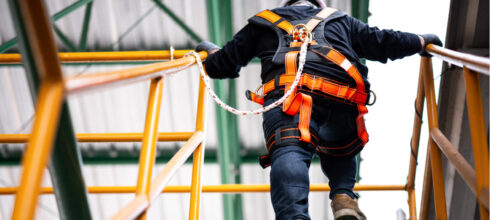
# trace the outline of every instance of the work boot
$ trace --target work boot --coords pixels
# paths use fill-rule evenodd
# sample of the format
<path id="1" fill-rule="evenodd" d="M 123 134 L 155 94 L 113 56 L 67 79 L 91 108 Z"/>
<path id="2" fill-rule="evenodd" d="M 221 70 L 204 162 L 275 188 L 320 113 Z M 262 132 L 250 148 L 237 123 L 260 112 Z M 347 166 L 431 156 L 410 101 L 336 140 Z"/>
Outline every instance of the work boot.
<path id="1" fill-rule="evenodd" d="M 349 196 L 346 194 L 337 194 L 331 203 L 331 205 L 334 215 L 334 219 L 337 220 L 366 220 L 366 217 L 359 208 L 358 206 L 357 199 L 353 199 Z"/>

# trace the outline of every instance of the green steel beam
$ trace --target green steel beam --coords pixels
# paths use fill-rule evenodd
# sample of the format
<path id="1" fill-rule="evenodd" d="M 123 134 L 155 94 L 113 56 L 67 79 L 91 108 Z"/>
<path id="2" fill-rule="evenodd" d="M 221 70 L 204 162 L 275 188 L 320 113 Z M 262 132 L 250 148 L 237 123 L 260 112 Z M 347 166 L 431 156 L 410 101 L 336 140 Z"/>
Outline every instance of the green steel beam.
<path id="1" fill-rule="evenodd" d="M 88 196 L 81 170 L 81 155 L 77 147 L 69 115 L 68 104 L 64 102 L 62 109 L 55 145 L 52 154 L 48 167 L 53 185 L 59 212 L 61 219 L 91 219 L 91 215 L 88 203 Z M 35 58 L 29 41 L 28 40 L 26 29 L 17 0 L 10 0 L 10 8 L 16 31 L 19 38 L 19 48 L 23 57 L 32 96 L 34 102 L 36 102 L 37 92 L 41 81 L 40 74 L 36 68 Z M 44 7 L 38 10 L 46 10 Z"/>
<path id="2" fill-rule="evenodd" d="M 192 39 L 199 43 L 200 42 L 202 41 L 202 38 L 200 37 L 188 26 L 171 10 L 162 2 L 159 0 L 153 0 L 154 3 L 163 11 L 175 22 L 187 33 L 191 36 Z"/>
<path id="3" fill-rule="evenodd" d="M 0 53 L 2 53 L 6 51 L 12 47 L 17 44 L 17 37 L 16 39 L 15 37 L 11 39 L 4 43 L 5 44 L 0 45 Z"/>
<path id="4" fill-rule="evenodd" d="M 90 20 L 92 12 L 92 8 L 93 2 L 91 2 L 87 4 L 85 10 L 84 17 L 81 34 L 80 41 L 78 49 L 80 51 L 86 51 L 86 44 L 88 35 Z"/>
<path id="5" fill-rule="evenodd" d="M 55 22 L 60 19 L 74 11 L 79 8 L 87 4 L 92 2 L 94 0 L 80 0 L 76 2 L 75 2 L 64 9 L 54 14 L 52 17 L 53 22 Z"/>
<path id="6" fill-rule="evenodd" d="M 241 145 L 237 145 L 236 135 L 232 130 L 234 125 L 229 124 L 234 122 L 230 120 L 231 116 L 223 109 L 218 107 L 217 111 L 218 147 L 218 159 L 221 171 L 221 179 L 223 184 L 232 184 L 236 181 L 234 173 L 237 173 L 236 167 L 233 159 L 233 151 Z M 223 31 L 224 26 L 228 26 L 221 22 L 224 20 L 231 20 L 231 18 L 223 19 L 224 10 L 222 10 L 223 2 L 219 0 L 207 0 L 207 9 L 210 38 L 213 43 L 222 46 L 226 40 Z M 236 202 L 242 200 L 237 200 L 236 195 L 228 194 L 223 194 L 223 201 L 224 219 L 237 219 L 239 214 L 236 209 Z M 231 101 L 226 94 L 226 85 L 230 83 L 222 80 L 215 80 L 215 91 L 218 96 L 224 98 L 227 103 Z M 234 88 L 228 87 L 229 91 Z"/>
<path id="7" fill-rule="evenodd" d="M 53 24 L 53 27 L 55 32 L 58 37 L 64 44 L 66 46 L 70 49 L 68 50 L 73 52 L 77 50 L 77 48 L 75 46 L 68 38 L 58 27 L 56 24 Z"/>
<path id="8" fill-rule="evenodd" d="M 241 183 L 241 153 L 242 149 L 241 147 L 239 134 L 238 127 L 238 116 L 227 112 L 229 128 L 230 130 L 230 155 L 233 166 L 234 172 L 232 173 L 233 183 Z M 233 27 L 233 17 L 232 10 L 233 12 L 232 4 L 231 0 L 220 0 L 221 10 L 221 18 L 225 18 L 227 19 L 222 19 L 223 23 L 224 41 L 230 41 L 233 37 L 234 32 Z M 243 209 L 242 194 L 234 194 L 232 198 L 234 214 L 233 212 L 234 220 L 244 220 Z M 228 103 L 232 106 L 236 107 L 237 105 L 236 80 L 232 79 L 227 81 L 228 85 Z"/>
<path id="9" fill-rule="evenodd" d="M 368 23 L 368 18 L 370 14 L 369 11 L 369 0 L 351 0 L 351 10 L 352 16 L 356 18 L 365 23 Z M 358 154 L 357 157 L 358 162 L 357 165 L 356 182 L 358 182 L 361 180 L 360 173 L 360 167 L 362 160 L 362 158 L 360 154 Z M 366 63 L 365 58 L 360 61 L 364 64 Z"/>
<path id="10" fill-rule="evenodd" d="M 54 22 L 65 16 L 69 14 L 80 7 L 84 5 L 93 1 L 94 0 L 80 0 L 74 3 L 62 10 L 58 12 L 54 15 L 52 17 L 52 21 Z M 6 51 L 17 44 L 17 37 L 15 37 L 4 43 L 5 44 L 0 45 L 0 53 L 2 53 Z"/>

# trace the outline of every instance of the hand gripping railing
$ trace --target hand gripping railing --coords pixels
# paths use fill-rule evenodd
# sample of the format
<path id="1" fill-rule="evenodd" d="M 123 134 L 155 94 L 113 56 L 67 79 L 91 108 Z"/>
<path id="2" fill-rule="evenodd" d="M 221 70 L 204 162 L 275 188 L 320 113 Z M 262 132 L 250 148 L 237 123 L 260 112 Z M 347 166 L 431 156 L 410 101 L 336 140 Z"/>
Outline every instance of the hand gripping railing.
<path id="1" fill-rule="evenodd" d="M 421 57 L 420 71 L 416 102 L 416 110 L 411 147 L 411 155 L 407 185 L 409 196 L 410 219 L 416 219 L 414 183 L 419 141 L 424 99 L 424 94 L 426 99 L 430 134 L 424 178 L 420 215 L 421 220 L 427 219 L 430 193 L 430 187 L 434 192 L 434 199 L 436 215 L 436 219 L 447 219 L 447 215 L 441 157 L 441 150 L 453 165 L 474 194 L 478 200 L 481 219 L 488 219 L 489 195 L 489 169 L 488 146 L 485 128 L 481 93 L 478 73 L 489 75 L 490 59 L 458 52 L 433 45 L 428 45 L 426 50 L 431 54 L 449 63 L 463 68 L 465 78 L 468 110 L 475 165 L 475 170 L 471 166 L 442 133 L 438 127 L 438 119 L 431 58 Z"/>

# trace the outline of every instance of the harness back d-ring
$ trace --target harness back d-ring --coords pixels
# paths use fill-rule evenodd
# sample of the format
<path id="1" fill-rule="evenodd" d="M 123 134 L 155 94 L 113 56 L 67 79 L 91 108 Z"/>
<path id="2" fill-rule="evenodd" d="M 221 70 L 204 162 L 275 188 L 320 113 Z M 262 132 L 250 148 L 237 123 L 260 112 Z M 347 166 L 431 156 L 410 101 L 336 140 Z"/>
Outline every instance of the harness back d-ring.
<path id="1" fill-rule="evenodd" d="M 376 94 L 375 95 L 374 91 L 370 90 L 371 95 L 372 93 L 373 101 L 371 102 L 366 104 L 367 106 L 371 106 L 375 104 L 377 99 Z"/>

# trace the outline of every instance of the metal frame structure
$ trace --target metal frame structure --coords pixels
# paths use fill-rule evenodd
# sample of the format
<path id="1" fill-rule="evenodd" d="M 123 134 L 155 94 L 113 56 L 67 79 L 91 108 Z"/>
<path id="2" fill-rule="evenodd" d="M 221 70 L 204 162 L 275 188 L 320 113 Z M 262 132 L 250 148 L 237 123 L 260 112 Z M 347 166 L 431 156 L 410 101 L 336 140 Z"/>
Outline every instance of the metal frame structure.
<path id="1" fill-rule="evenodd" d="M 203 160 L 203 142 L 202 144 L 205 95 L 204 88 L 201 81 L 199 92 L 198 113 L 195 132 L 156 133 L 163 78 L 159 74 L 154 74 L 153 71 L 174 72 L 192 64 L 196 61 L 190 57 L 183 57 L 184 51 L 176 51 L 174 56 L 181 59 L 167 62 L 146 65 L 125 70 L 95 74 L 64 80 L 67 94 L 104 86 L 109 86 L 120 81 L 131 82 L 135 80 L 152 80 L 147 111 L 144 133 L 77 134 L 79 142 L 98 142 L 143 141 L 143 146 L 140 156 L 140 169 L 137 186 L 116 186 L 86 187 L 89 193 L 136 193 L 136 198 L 113 219 L 121 219 L 138 216 L 144 219 L 144 212 L 147 208 L 150 200 L 163 192 L 191 192 L 192 198 L 191 202 L 190 219 L 198 219 L 199 203 L 199 192 L 219 193 L 268 192 L 270 185 L 250 185 L 230 184 L 202 186 L 200 182 L 200 172 Z M 437 219 L 447 219 L 441 161 L 441 151 L 447 157 L 477 197 L 480 205 L 480 215 L 484 220 L 488 213 L 488 145 L 484 126 L 480 91 L 477 71 L 488 75 L 489 59 L 444 49 L 430 44 L 427 49 L 430 53 L 454 65 L 463 67 L 467 86 L 467 95 L 476 170 L 462 157 L 437 127 L 437 116 L 432 71 L 431 58 L 422 58 L 416 105 L 416 113 L 414 121 L 414 130 L 411 147 L 412 151 L 409 172 L 406 185 L 356 185 L 355 190 L 360 191 L 366 190 L 373 191 L 386 190 L 407 191 L 409 198 L 410 219 L 416 219 L 415 189 L 414 182 L 424 98 L 424 94 L 427 101 L 427 110 L 429 118 L 430 138 L 426 168 L 420 214 L 420 219 L 427 219 L 428 201 L 430 189 L 434 188 Z M 91 61 L 140 60 L 144 57 L 151 60 L 169 58 L 170 54 L 166 52 L 158 52 L 157 57 L 151 56 L 155 52 L 105 52 L 103 57 L 99 52 L 73 53 L 58 53 L 61 61 Z M 181 141 L 188 140 L 187 144 L 172 158 L 168 164 L 152 182 L 149 175 L 152 168 L 156 141 Z M 194 150 L 192 186 L 165 186 L 168 180 L 178 167 L 182 165 Z M 34 130 L 28 141 L 26 134 L 0 134 L 0 143 L 23 143 L 27 141 L 30 147 L 38 132 Z M 2 54 L 0 58 L 0 63 L 13 62 L 20 62 L 20 56 L 15 54 Z M 0 188 L 0 194 L 22 193 L 27 186 Z M 311 184 L 311 191 L 328 191 L 329 187 L 325 184 Z M 54 193 L 56 189 L 31 185 L 27 187 L 38 187 L 38 193 Z M 35 156 L 27 152 L 25 157 L 30 157 L 32 161 Z M 35 154 L 39 157 L 47 157 L 46 154 Z M 42 93 L 39 97 L 40 102 L 44 99 Z M 37 120 L 34 129 L 39 129 Z M 38 108 L 38 114 L 43 114 L 42 110 Z M 25 163 L 25 170 L 29 169 Z M 20 203 L 15 206 L 22 207 Z M 200 54 L 204 58 L 206 54 Z"/>
<path id="2" fill-rule="evenodd" d="M 490 59 L 458 52 L 433 45 L 428 45 L 426 49 L 429 53 L 449 63 L 463 68 L 465 77 L 467 103 L 475 164 L 473 169 L 470 165 L 442 133 L 438 127 L 438 118 L 431 58 L 423 57 L 421 59 L 419 82 L 416 103 L 416 113 L 412 140 L 410 166 L 407 188 L 409 195 L 410 219 L 416 219 L 414 184 L 415 168 L 417 161 L 423 103 L 425 94 L 429 122 L 429 143 L 424 178 L 420 215 L 419 219 L 424 220 L 428 218 L 430 190 L 434 191 L 434 202 L 437 219 L 447 219 L 447 213 L 441 152 L 445 155 L 478 199 L 481 220 L 489 218 L 489 161 L 488 140 L 486 135 L 481 92 L 478 73 L 489 75 L 490 69 Z"/>
<path id="3" fill-rule="evenodd" d="M 199 199 L 198 192 L 219 192 L 223 193 L 238 192 L 266 192 L 270 189 L 268 185 L 249 185 L 227 184 L 211 186 L 202 186 L 200 182 L 199 171 L 202 165 L 202 146 L 196 149 L 194 160 L 193 179 L 191 186 L 171 186 L 165 187 L 169 177 L 176 171 L 171 168 L 182 165 L 202 139 L 202 122 L 204 115 L 203 105 L 205 96 L 201 81 L 198 117 L 195 133 L 186 132 L 176 133 L 156 133 L 156 126 L 155 121 L 158 117 L 159 98 L 157 94 L 161 92 L 162 77 L 158 74 L 153 74 L 152 71 L 176 71 L 195 62 L 191 57 L 186 57 L 172 61 L 147 65 L 126 70 L 89 75 L 65 80 L 66 90 L 69 93 L 102 86 L 110 85 L 118 80 L 128 81 L 152 79 L 145 129 L 145 133 L 123 134 L 78 134 L 79 141 L 139 141 L 143 138 L 144 146 L 140 156 L 140 171 L 138 185 L 119 187 L 114 186 L 98 187 L 88 187 L 88 193 L 127 193 L 138 192 L 135 200 L 113 219 L 119 219 L 130 216 L 139 216 L 147 208 L 149 199 L 154 198 L 162 192 L 192 192 L 191 210 L 190 219 L 198 219 Z M 406 185 L 385 185 L 369 186 L 357 185 L 354 190 L 402 190 L 408 192 L 409 200 L 410 219 L 416 219 L 415 190 L 414 182 L 424 98 L 424 94 L 427 101 L 427 110 L 429 118 L 430 138 L 427 160 L 424 183 L 420 214 L 420 219 L 427 219 L 428 201 L 430 188 L 434 188 L 434 195 L 438 219 L 447 219 L 441 161 L 441 152 L 444 153 L 477 197 L 480 205 L 480 215 L 484 220 L 488 213 L 488 146 L 484 125 L 480 91 L 478 77 L 475 70 L 488 75 L 489 59 L 457 52 L 435 46 L 429 45 L 427 49 L 430 53 L 454 65 L 463 66 L 467 86 L 467 96 L 475 160 L 475 171 L 471 166 L 457 151 L 443 135 L 437 127 L 437 116 L 432 71 L 431 58 L 422 58 L 416 106 L 417 111 L 415 116 L 410 167 Z M 151 160 L 157 139 L 161 141 L 180 140 L 188 139 L 190 141 L 177 154 L 161 172 L 150 185 L 148 173 L 152 166 Z M 153 52 L 108 52 L 119 59 L 138 59 L 137 56 L 155 58 L 147 55 Z M 4 143 L 9 142 L 21 143 L 26 141 L 27 135 L 9 134 L 11 135 L 0 135 L 0 142 Z M 17 55 L 0 55 L 0 62 L 19 62 L 21 58 Z M 22 193 L 23 184 L 18 188 L 0 188 L 0 194 Z M 101 59 L 107 61 L 112 59 L 98 57 L 99 53 L 82 53 L 91 61 Z M 79 59 L 77 53 L 68 54 L 60 52 L 59 57 L 63 60 Z M 330 189 L 324 184 L 312 184 L 311 191 L 324 191 Z M 40 188 L 38 193 L 53 193 L 53 188 Z M 27 144 L 31 145 L 38 132 L 34 130 Z M 161 53 L 159 58 L 164 59 L 168 58 L 165 53 Z M 178 50 L 177 56 L 182 56 L 183 52 Z M 35 157 L 28 152 L 25 157 Z M 43 114 L 42 110 L 38 110 L 38 114 Z M 35 130 L 39 128 L 37 120 Z M 40 102 L 45 99 L 40 95 Z M 118 78 L 123 75 L 127 77 Z"/>
<path id="4" fill-rule="evenodd" d="M 19 41 L 25 64 L 32 79 L 31 84 L 40 84 L 33 130 L 32 134 L 0 134 L 0 143 L 27 143 L 28 147 L 23 160 L 23 173 L 19 187 L 0 188 L 0 194 L 17 194 L 13 215 L 13 219 L 33 219 L 37 198 L 40 194 L 51 193 L 60 194 L 59 202 L 64 205 L 68 203 L 75 204 L 66 196 L 62 196 L 63 187 L 41 187 L 40 180 L 44 169 L 48 163 L 51 151 L 56 151 L 55 137 L 61 136 L 58 130 L 64 124 L 58 127 L 60 117 L 69 117 L 68 110 L 63 104 L 66 95 L 87 90 L 144 80 L 151 80 L 144 132 L 136 133 L 79 134 L 75 136 L 72 131 L 68 142 L 96 142 L 143 141 L 140 155 L 138 181 L 136 186 L 119 186 L 85 187 L 82 179 L 77 187 L 82 189 L 74 190 L 82 196 L 82 208 L 75 210 L 79 213 L 68 213 L 69 209 L 61 210 L 63 219 L 75 214 L 91 218 L 85 193 L 135 193 L 135 198 L 112 219 L 124 219 L 131 218 L 146 219 L 146 212 L 152 201 L 162 192 L 191 193 L 189 219 L 199 219 L 200 192 L 221 193 L 266 192 L 270 190 L 269 185 L 251 185 L 229 184 L 203 186 L 201 182 L 204 148 L 206 96 L 203 81 L 200 80 L 195 131 L 187 132 L 157 133 L 164 77 L 166 73 L 177 72 L 196 63 L 195 58 L 183 56 L 189 51 L 176 51 L 173 55 L 177 60 L 155 63 L 122 70 L 80 76 L 75 78 L 62 79 L 59 62 L 92 62 L 164 60 L 170 58 L 170 51 L 113 52 L 56 53 L 50 24 L 42 1 L 10 0 L 18 30 Z M 384 190 L 408 191 L 410 219 L 417 219 L 414 183 L 424 99 L 427 101 L 427 110 L 430 136 L 421 202 L 420 219 L 427 219 L 428 202 L 430 189 L 434 191 L 436 219 L 447 219 L 447 214 L 441 160 L 441 152 L 445 155 L 478 198 L 481 219 L 488 219 L 489 193 L 489 168 L 488 145 L 483 117 L 479 79 L 477 72 L 489 75 L 489 63 L 488 59 L 429 45 L 426 50 L 433 55 L 449 63 L 463 68 L 466 82 L 468 110 L 475 162 L 475 169 L 460 155 L 438 128 L 437 109 L 434 88 L 431 58 L 422 57 L 416 104 L 416 113 L 414 121 L 410 163 L 406 185 L 356 185 L 355 190 L 379 191 Z M 184 141 L 188 141 L 172 158 L 153 180 L 151 175 L 155 160 L 156 141 Z M 167 186 L 170 178 L 193 153 L 192 181 L 190 186 Z M 70 6 L 71 11 L 88 2 L 79 49 L 84 51 L 92 2 L 88 0 L 81 0 Z M 226 209 L 235 210 L 225 213 L 225 217 L 239 219 L 242 213 L 232 201 L 224 201 Z M 20 54 L 0 54 L 0 63 L 18 63 L 22 62 Z M 328 191 L 329 187 L 325 184 L 311 184 L 311 191 Z M 54 165 L 59 162 L 54 153 L 52 161 L 54 167 L 51 172 L 63 165 Z M 78 153 L 74 152 L 60 152 L 61 156 Z M 228 155 L 220 159 L 229 161 L 232 156 Z M 80 168 L 75 166 L 70 169 L 80 172 Z M 210 1 L 214 8 L 219 1 Z M 202 60 L 206 57 L 206 53 L 200 53 Z M 219 8 L 212 13 L 223 13 Z M 161 2 L 154 0 L 160 8 Z M 52 18 L 62 17 L 61 13 Z M 215 42 L 221 38 L 216 36 Z M 225 180 L 231 177 L 221 177 Z"/>

